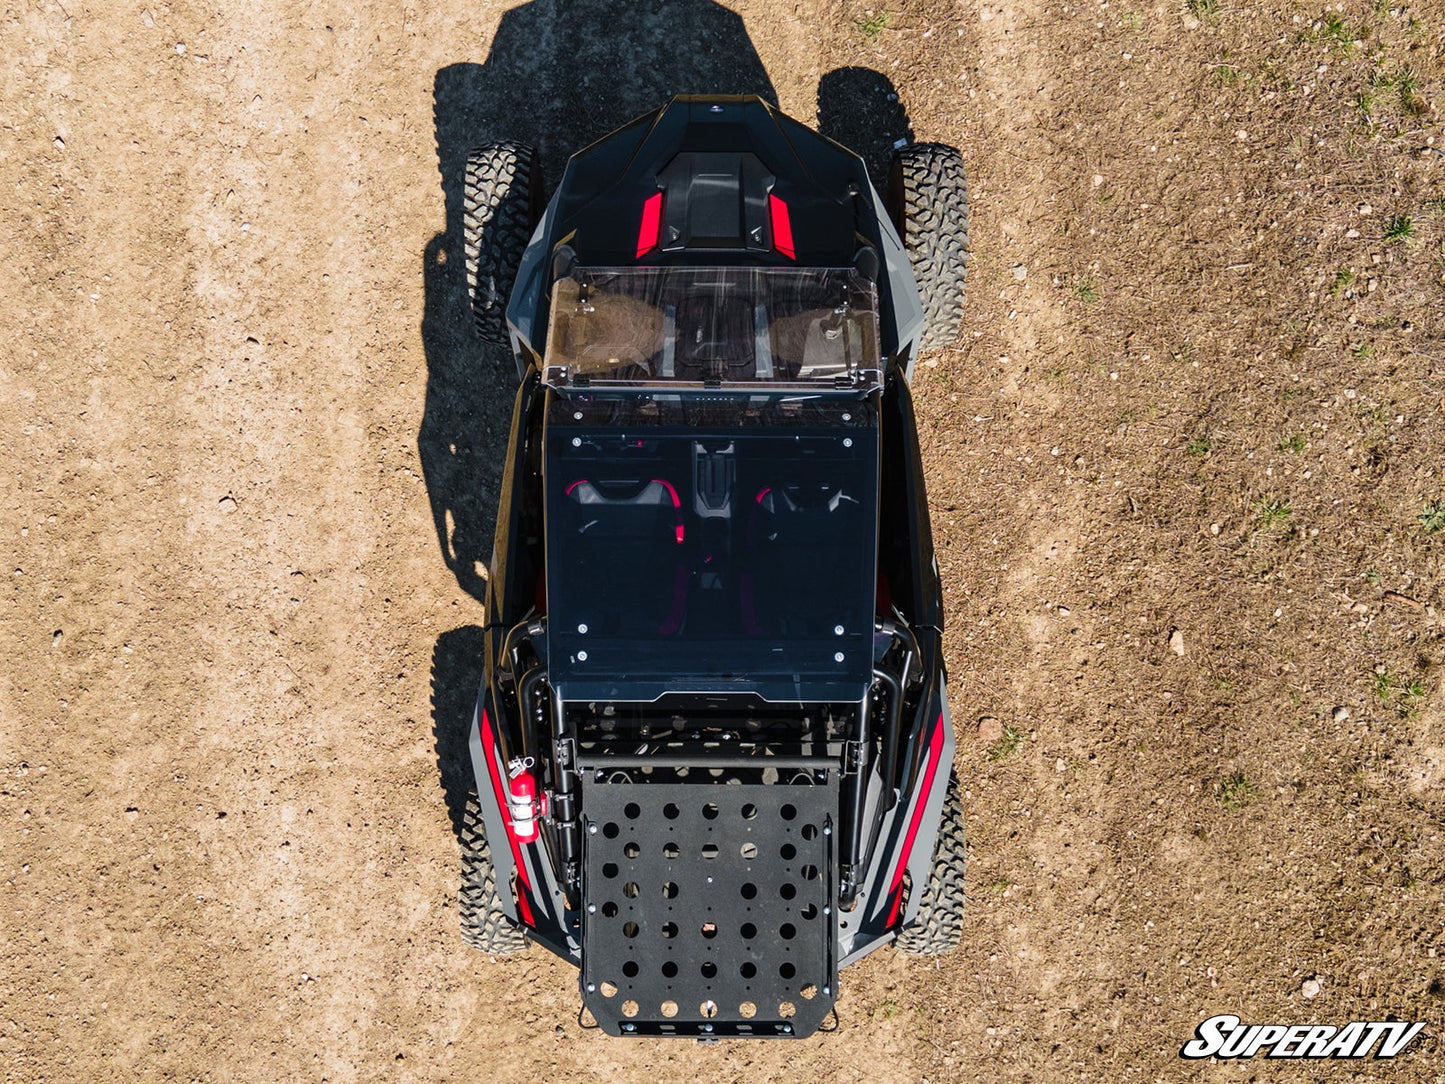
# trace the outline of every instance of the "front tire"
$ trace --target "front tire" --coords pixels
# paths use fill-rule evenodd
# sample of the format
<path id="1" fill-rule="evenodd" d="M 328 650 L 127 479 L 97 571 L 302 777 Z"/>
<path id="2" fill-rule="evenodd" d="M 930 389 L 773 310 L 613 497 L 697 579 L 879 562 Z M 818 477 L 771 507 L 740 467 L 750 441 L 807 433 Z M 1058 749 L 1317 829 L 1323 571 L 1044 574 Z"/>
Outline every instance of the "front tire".
<path id="1" fill-rule="evenodd" d="M 481 951 L 495 955 L 511 955 L 524 951 L 527 944 L 524 932 L 506 915 L 498 887 L 477 797 L 474 792 L 469 794 L 462 825 L 462 870 L 459 903 L 461 935 L 465 943 Z"/>
<path id="2" fill-rule="evenodd" d="M 961 791 L 956 775 L 950 772 L 933 860 L 914 923 L 900 932 L 894 945 L 908 955 L 937 956 L 949 952 L 960 944 L 964 927 L 966 851 Z"/>
<path id="3" fill-rule="evenodd" d="M 930 349 L 949 345 L 956 339 L 962 324 L 969 241 L 969 198 L 960 151 L 943 144 L 917 143 L 898 148 L 893 157 L 889 180 L 888 207 L 912 265 L 926 321 L 919 348 Z"/>
<path id="4" fill-rule="evenodd" d="M 476 148 L 468 156 L 465 175 L 463 225 L 467 286 L 477 332 L 484 343 L 506 346 L 509 341 L 505 319 L 505 310 L 539 210 L 540 180 L 534 149 L 516 142 L 503 142 Z"/>

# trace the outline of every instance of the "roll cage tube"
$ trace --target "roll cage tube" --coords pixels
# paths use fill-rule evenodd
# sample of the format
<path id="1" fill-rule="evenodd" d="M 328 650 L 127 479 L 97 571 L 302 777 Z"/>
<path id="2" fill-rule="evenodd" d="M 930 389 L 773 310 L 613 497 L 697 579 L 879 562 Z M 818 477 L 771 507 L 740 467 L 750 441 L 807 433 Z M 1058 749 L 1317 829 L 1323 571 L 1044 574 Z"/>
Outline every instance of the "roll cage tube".
<path id="1" fill-rule="evenodd" d="M 904 623 L 878 620 L 874 631 L 889 641 L 873 670 L 874 685 L 857 706 L 857 722 L 843 746 L 839 902 L 846 909 L 852 905 L 871 859 L 883 818 L 898 803 L 901 781 L 897 779 L 900 746 L 904 742 L 903 712 L 910 688 L 922 682 L 923 674 L 914 670 L 920 655 L 917 639 Z M 551 768 L 547 818 L 555 831 L 555 847 L 549 847 L 556 875 L 574 905 L 580 892 L 581 839 L 577 797 L 579 786 L 576 743 L 568 725 L 564 703 L 546 687 L 546 668 L 533 640 L 546 635 L 546 621 L 531 618 L 509 629 L 499 653 L 503 670 L 515 684 L 523 754 Z M 867 783 L 876 764 L 884 790 L 869 823 L 865 824 Z M 887 710 L 876 743 L 869 735 L 875 716 L 871 704 L 881 686 Z M 709 754 L 697 762 L 720 767 L 756 763 L 756 758 L 730 758 Z M 547 748 L 537 746 L 532 729 L 547 726 L 552 736 Z M 908 729 L 910 734 L 917 730 L 929 698 L 924 695 Z M 900 656 L 895 667 L 885 663 L 896 647 Z M 504 733 L 499 737 L 504 758 L 510 755 Z M 524 652 L 531 648 L 532 660 L 523 667 Z M 643 765 L 649 757 L 622 757 Z M 620 766 L 623 761 L 610 756 L 607 760 Z"/>

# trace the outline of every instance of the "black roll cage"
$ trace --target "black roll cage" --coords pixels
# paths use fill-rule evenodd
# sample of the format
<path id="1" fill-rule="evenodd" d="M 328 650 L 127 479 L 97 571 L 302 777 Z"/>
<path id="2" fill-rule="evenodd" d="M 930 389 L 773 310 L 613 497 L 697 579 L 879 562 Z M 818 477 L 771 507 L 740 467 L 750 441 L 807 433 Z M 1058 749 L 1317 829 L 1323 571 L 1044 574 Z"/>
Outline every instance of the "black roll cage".
<path id="1" fill-rule="evenodd" d="M 685 738 L 657 743 L 661 748 L 651 752 L 619 753 L 581 749 L 581 743 L 568 720 L 565 703 L 555 695 L 547 681 L 545 658 L 546 617 L 529 618 L 510 627 L 500 649 L 496 687 L 514 696 L 520 733 L 505 725 L 497 728 L 503 763 L 511 761 L 514 749 L 533 761 L 551 813 L 543 822 L 543 834 L 556 878 L 574 911 L 581 897 L 581 825 L 577 800 L 583 773 L 688 768 L 834 770 L 840 774 L 839 907 L 850 910 L 869 864 L 885 816 L 910 789 L 917 768 L 928 711 L 939 669 L 931 664 L 913 631 L 896 613 L 894 619 L 875 620 L 875 661 L 871 686 L 857 705 L 853 731 L 843 739 L 826 741 L 823 754 L 792 755 L 766 751 L 762 742 L 740 742 L 737 749 L 752 748 L 755 752 L 728 751 Z M 868 782 L 876 766 L 883 787 L 879 802 L 868 802 Z M 905 724 L 904 713 L 910 701 L 914 704 Z"/>

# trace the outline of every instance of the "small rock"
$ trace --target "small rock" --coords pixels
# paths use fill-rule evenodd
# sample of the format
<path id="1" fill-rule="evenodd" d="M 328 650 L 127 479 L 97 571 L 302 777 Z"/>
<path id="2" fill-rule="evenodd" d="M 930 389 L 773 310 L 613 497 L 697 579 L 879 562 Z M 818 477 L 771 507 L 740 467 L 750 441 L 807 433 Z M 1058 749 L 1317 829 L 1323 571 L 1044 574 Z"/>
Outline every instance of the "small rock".
<path id="1" fill-rule="evenodd" d="M 1169 648 L 1175 654 L 1181 657 L 1185 655 L 1185 646 L 1182 631 L 1177 628 L 1171 631 L 1169 639 Z"/>
<path id="2" fill-rule="evenodd" d="M 1367 216 L 1373 214 L 1373 208 L 1370 204 L 1366 203 L 1360 205 L 1358 209 L 1360 214 L 1363 216 Z"/>
<path id="3" fill-rule="evenodd" d="M 156 24 L 154 18 L 148 10 L 142 10 L 142 17 L 143 25 L 147 28 L 154 28 Z"/>
<path id="4" fill-rule="evenodd" d="M 1068 768 L 1064 758 L 1056 758 L 1055 768 L 1056 772 L 1062 773 Z"/>
<path id="5" fill-rule="evenodd" d="M 1198 29 L 1201 24 L 1199 19 L 1191 15 L 1185 15 L 1183 19 L 1183 24 L 1185 28 L 1192 31 Z"/>
<path id="6" fill-rule="evenodd" d="M 1071 608 L 1064 606 L 1059 606 L 1056 611 L 1057 614 L 1062 617 L 1067 617 L 1071 615 Z"/>
<path id="7" fill-rule="evenodd" d="M 1213 536 L 1219 536 L 1222 530 L 1222 525 L 1217 522 L 1211 524 L 1210 531 Z"/>
<path id="8" fill-rule="evenodd" d="M 1321 984 L 1316 978 L 1306 979 L 1302 985 L 1300 992 L 1305 999 L 1312 999 L 1318 996 L 1322 988 Z"/>
<path id="9" fill-rule="evenodd" d="M 1103 185 L 1105 178 L 1100 174 L 1093 174 L 1092 181 L 1093 187 L 1097 188 Z"/>
<path id="10" fill-rule="evenodd" d="M 1350 713 L 1347 707 L 1341 706 L 1336 706 L 1331 713 L 1333 722 L 1337 723 L 1342 723 L 1346 721 L 1350 718 Z"/>
<path id="11" fill-rule="evenodd" d="M 1012 269 L 1012 273 L 1015 280 L 1021 282 L 1026 280 L 1028 271 L 1026 265 L 1022 264 L 1017 264 Z"/>
<path id="12" fill-rule="evenodd" d="M 1001 722 L 997 717 L 989 716 L 979 718 L 979 738 L 985 742 L 993 742 L 1002 737 L 1003 729 Z"/>
<path id="13" fill-rule="evenodd" d="M 1237 140 L 1243 142 L 1247 142 L 1249 139 L 1249 134 L 1247 130 L 1241 129 L 1235 132 Z"/>
<path id="14" fill-rule="evenodd" d="M 53 142 L 54 146 L 59 150 L 65 150 L 65 143 L 63 138 L 59 136 L 56 136 Z"/>
<path id="15" fill-rule="evenodd" d="M 63 638 L 63 630 L 58 630 L 58 629 L 53 632 L 52 639 L 52 649 L 57 648 L 61 645 Z"/>
<path id="16" fill-rule="evenodd" d="M 186 52 L 186 47 L 184 43 L 176 43 L 175 48 L 175 52 L 179 55 L 184 55 Z"/>
<path id="17" fill-rule="evenodd" d="M 228 513 L 234 512 L 237 508 L 237 503 L 232 496 L 228 495 L 219 500 L 219 506 L 222 511 Z"/>

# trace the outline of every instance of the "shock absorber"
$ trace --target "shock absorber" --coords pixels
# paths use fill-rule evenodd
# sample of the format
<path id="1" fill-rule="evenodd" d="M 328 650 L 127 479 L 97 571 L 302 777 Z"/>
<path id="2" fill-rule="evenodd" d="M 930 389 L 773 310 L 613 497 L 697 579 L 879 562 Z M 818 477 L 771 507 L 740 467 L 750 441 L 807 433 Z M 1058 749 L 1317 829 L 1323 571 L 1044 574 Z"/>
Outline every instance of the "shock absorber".
<path id="1" fill-rule="evenodd" d="M 581 839 L 576 806 L 577 775 L 573 757 L 574 744 L 568 735 L 564 707 L 560 698 L 551 696 L 553 737 L 555 801 L 553 817 L 557 832 L 562 885 L 570 905 L 576 908 L 580 899 L 580 847 Z M 546 723 L 539 706 L 539 726 Z"/>

